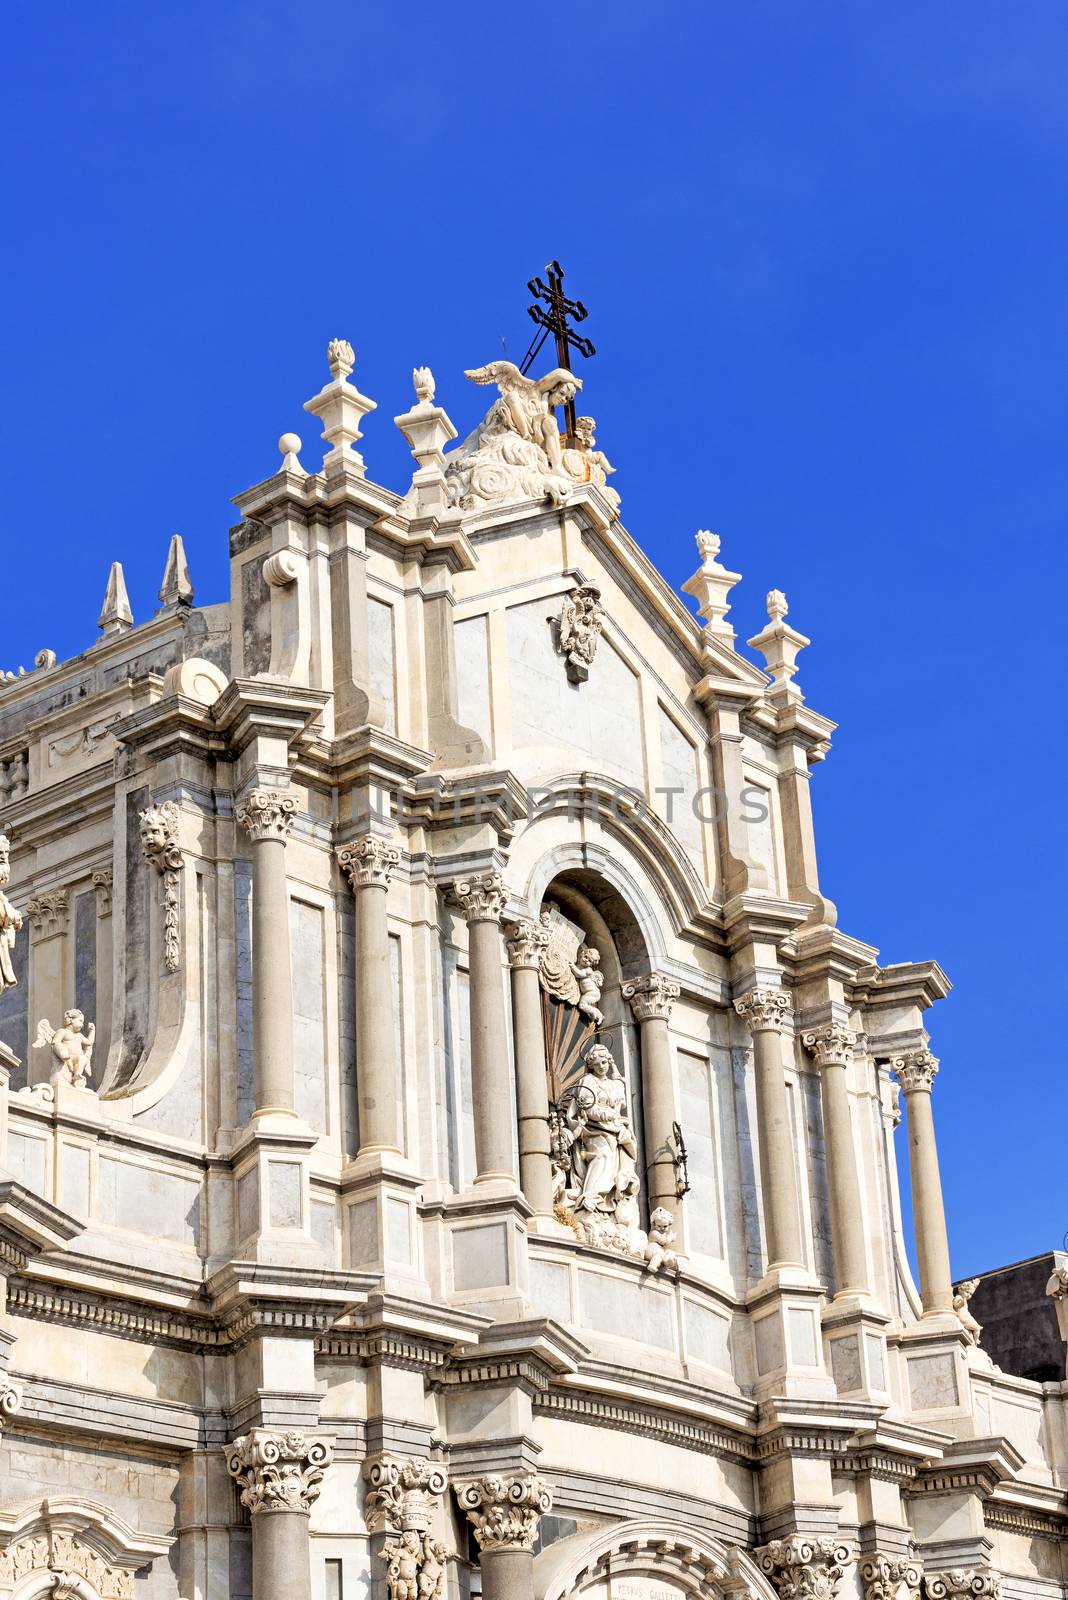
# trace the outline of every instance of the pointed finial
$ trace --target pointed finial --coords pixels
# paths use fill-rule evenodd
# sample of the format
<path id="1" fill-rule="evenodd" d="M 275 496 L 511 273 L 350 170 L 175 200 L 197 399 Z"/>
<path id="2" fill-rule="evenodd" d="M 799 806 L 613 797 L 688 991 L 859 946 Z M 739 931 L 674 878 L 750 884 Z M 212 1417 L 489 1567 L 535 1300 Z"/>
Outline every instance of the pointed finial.
<path id="1" fill-rule="evenodd" d="M 772 622 L 780 620 L 788 614 L 788 606 L 786 594 L 779 589 L 772 589 L 766 595 L 766 605 L 767 613 Z"/>
<path id="2" fill-rule="evenodd" d="M 283 459 L 280 470 L 302 476 L 308 476 L 299 459 L 299 453 L 302 447 L 302 439 L 294 433 L 288 432 L 279 437 L 278 448 L 282 455 Z"/>
<path id="3" fill-rule="evenodd" d="M 355 447 L 361 437 L 360 422 L 365 415 L 376 408 L 375 402 L 360 393 L 348 380 L 355 362 L 354 347 L 345 339 L 333 339 L 328 346 L 326 353 L 332 379 L 321 391 L 304 405 L 304 409 L 320 419 L 324 425 L 322 437 L 330 447 L 324 458 L 323 471 L 328 478 L 349 475 L 362 478 L 366 475 L 365 462 Z"/>
<path id="4" fill-rule="evenodd" d="M 349 377 L 354 367 L 355 355 L 352 345 L 345 339 L 334 339 L 329 342 L 327 349 L 327 357 L 330 372 L 335 379 Z"/>
<path id="5" fill-rule="evenodd" d="M 111 567 L 102 609 L 98 621 L 98 626 L 106 636 L 128 630 L 133 624 L 133 616 L 128 596 L 121 562 L 114 562 Z"/>
<path id="6" fill-rule="evenodd" d="M 181 534 L 174 534 L 171 538 L 162 583 L 158 597 L 164 607 L 179 605 L 191 605 L 194 597 L 183 540 Z"/>
<path id="7" fill-rule="evenodd" d="M 435 397 L 436 387 L 434 376 L 430 367 L 414 367 L 412 375 L 413 385 L 417 399 L 420 403 L 429 404 L 433 402 Z"/>

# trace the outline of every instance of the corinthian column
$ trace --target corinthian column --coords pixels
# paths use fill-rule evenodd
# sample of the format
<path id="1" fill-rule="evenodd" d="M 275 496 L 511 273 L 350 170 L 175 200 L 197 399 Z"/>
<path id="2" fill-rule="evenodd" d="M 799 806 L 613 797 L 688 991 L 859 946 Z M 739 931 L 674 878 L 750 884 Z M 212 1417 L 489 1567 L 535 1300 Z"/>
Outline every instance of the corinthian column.
<path id="1" fill-rule="evenodd" d="M 547 1074 L 539 972 L 541 955 L 550 942 L 550 934 L 537 920 L 523 919 L 507 924 L 506 937 L 511 973 L 520 1181 L 523 1194 L 537 1213 L 552 1214 L 552 1178 L 550 1152 Z"/>
<path id="2" fill-rule="evenodd" d="M 466 916 L 469 932 L 470 1042 L 476 1164 L 476 1183 L 515 1179 L 511 1154 L 513 1149 L 507 1037 L 501 969 L 500 919 L 507 896 L 500 873 L 489 872 L 457 881 L 453 888 Z"/>
<path id="3" fill-rule="evenodd" d="M 678 1121 L 668 1024 L 674 1002 L 679 996 L 681 987 L 658 973 L 625 983 L 622 991 L 640 1028 L 642 1088 L 649 1210 L 664 1207 L 674 1216 L 678 1203 L 672 1138 L 673 1124 Z"/>
<path id="4" fill-rule="evenodd" d="M 401 852 L 372 835 L 338 849 L 338 861 L 349 879 L 354 893 L 356 940 L 356 985 L 355 1008 L 356 1059 L 359 1105 L 360 1154 L 385 1151 L 399 1153 L 399 1133 L 396 1102 L 397 1072 L 387 911 L 388 886 Z"/>
<path id="5" fill-rule="evenodd" d="M 458 1483 L 454 1486 L 458 1502 L 471 1521 L 479 1548 L 483 1600 L 533 1600 L 533 1549 L 540 1517 L 551 1509 L 553 1495 L 534 1473 L 520 1472 L 503 1476 L 491 1475 Z"/>
<path id="6" fill-rule="evenodd" d="M 296 1431 L 281 1433 L 258 1429 L 236 1440 L 226 1451 L 227 1469 L 241 1488 L 240 1500 L 251 1512 L 253 1559 L 252 1588 L 254 1600 L 311 1600 L 309 1512 L 319 1493 L 322 1476 L 332 1457 L 331 1442 Z"/>
<path id="7" fill-rule="evenodd" d="M 735 1009 L 752 1035 L 756 1079 L 761 1188 L 764 1211 L 769 1269 L 784 1265 L 803 1266 L 803 1259 L 795 1161 L 780 1036 L 791 1028 L 792 1012 L 790 996 L 780 989 L 755 989 L 735 1001 Z"/>
<path id="8" fill-rule="evenodd" d="M 828 1165 L 828 1181 L 837 1290 L 837 1296 L 866 1294 L 868 1281 L 860 1187 L 852 1129 L 848 1085 L 848 1075 L 857 1035 L 836 1021 L 816 1031 L 802 1034 L 803 1045 L 812 1053 L 820 1069 Z"/>
<path id="9" fill-rule="evenodd" d="M 238 804 L 235 814 L 253 842 L 253 1036 L 255 1116 L 271 1113 L 295 1114 L 292 1028 L 293 1016 L 288 893 L 284 852 L 297 806 L 293 797 L 276 791 L 252 790 Z"/>
<path id="10" fill-rule="evenodd" d="M 891 1059 L 891 1068 L 903 1091 L 907 1109 L 909 1156 L 914 1232 L 924 1316 L 953 1312 L 953 1291 L 948 1241 L 930 1093 L 940 1063 L 926 1048 Z"/>

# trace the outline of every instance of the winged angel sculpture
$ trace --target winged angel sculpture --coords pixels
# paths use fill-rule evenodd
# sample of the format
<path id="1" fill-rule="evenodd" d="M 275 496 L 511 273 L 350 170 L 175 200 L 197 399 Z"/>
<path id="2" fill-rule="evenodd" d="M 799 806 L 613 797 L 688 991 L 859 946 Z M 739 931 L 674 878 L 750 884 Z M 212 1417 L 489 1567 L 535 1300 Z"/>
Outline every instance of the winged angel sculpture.
<path id="1" fill-rule="evenodd" d="M 514 363 L 501 360 L 465 372 L 466 378 L 482 386 L 496 384 L 500 395 L 477 427 L 456 451 L 447 456 L 446 473 L 450 504 L 465 509 L 511 500 L 548 498 L 554 505 L 562 505 L 577 483 L 592 482 L 604 486 L 607 473 L 613 471 L 601 452 L 593 450 L 593 419 L 581 418 L 576 447 L 565 448 L 552 409 L 574 398 L 582 386 L 580 378 L 560 367 L 536 380 L 525 377 Z"/>

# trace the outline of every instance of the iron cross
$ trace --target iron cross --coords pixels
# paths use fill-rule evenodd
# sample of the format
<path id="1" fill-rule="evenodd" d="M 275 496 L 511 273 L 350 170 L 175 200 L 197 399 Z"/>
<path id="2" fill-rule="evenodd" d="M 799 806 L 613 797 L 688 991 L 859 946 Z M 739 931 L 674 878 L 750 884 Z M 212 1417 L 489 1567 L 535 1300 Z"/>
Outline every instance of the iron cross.
<path id="1" fill-rule="evenodd" d="M 541 330 L 534 337 L 521 366 L 521 372 L 526 373 L 550 332 L 554 337 L 558 367 L 572 370 L 571 351 L 576 351 L 586 359 L 597 353 L 592 341 L 575 333 L 568 325 L 569 316 L 576 323 L 584 320 L 588 313 L 582 301 L 568 299 L 563 293 L 563 269 L 554 259 L 546 267 L 548 286 L 538 276 L 528 282 L 528 289 L 543 305 L 536 303 L 528 307 L 528 314 Z M 576 432 L 575 403 L 570 399 L 565 405 L 566 428 L 568 444 L 574 445 Z"/>

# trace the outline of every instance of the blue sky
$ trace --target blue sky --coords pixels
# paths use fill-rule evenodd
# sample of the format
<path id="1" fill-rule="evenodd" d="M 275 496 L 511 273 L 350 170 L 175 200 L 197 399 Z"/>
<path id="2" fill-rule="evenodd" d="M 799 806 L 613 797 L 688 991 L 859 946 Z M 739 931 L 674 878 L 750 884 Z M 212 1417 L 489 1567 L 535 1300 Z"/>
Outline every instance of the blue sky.
<path id="1" fill-rule="evenodd" d="M 582 372 L 628 527 L 675 585 L 695 568 L 694 528 L 717 529 L 726 563 L 745 574 L 731 617 L 743 639 L 760 628 L 766 589 L 785 588 L 792 622 L 812 638 L 798 677 L 810 703 L 842 726 L 813 784 L 824 889 L 839 905 L 840 925 L 895 960 L 937 957 L 956 985 L 930 1022 L 941 1067 L 935 1106 L 957 1276 L 1060 1245 L 1068 1224 L 1063 1165 L 1064 737 L 1046 702 L 1062 676 L 1066 473 L 1064 444 L 1068 12 L 1047 3 L 725 3 L 544 7 L 241 3 L 125 4 L 9 8 L 5 24 L 6 279 L 2 339 L 4 472 L 2 667 L 26 663 L 45 644 L 68 656 L 91 641 L 111 559 L 123 560 L 136 618 L 151 614 L 171 531 L 183 532 L 199 601 L 225 598 L 229 497 L 275 470 L 277 435 L 295 427 L 313 464 L 319 444 L 301 404 L 325 382 L 324 343 L 339 334 L 355 343 L 358 385 L 379 403 L 364 432 L 371 476 L 402 488 L 410 460 L 390 418 L 411 403 L 410 368 L 426 362 L 462 435 L 485 405 L 461 370 L 527 347 L 526 279 L 558 255 L 600 353 Z"/>

